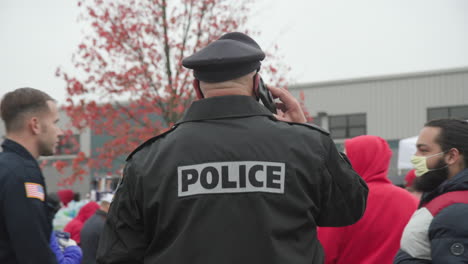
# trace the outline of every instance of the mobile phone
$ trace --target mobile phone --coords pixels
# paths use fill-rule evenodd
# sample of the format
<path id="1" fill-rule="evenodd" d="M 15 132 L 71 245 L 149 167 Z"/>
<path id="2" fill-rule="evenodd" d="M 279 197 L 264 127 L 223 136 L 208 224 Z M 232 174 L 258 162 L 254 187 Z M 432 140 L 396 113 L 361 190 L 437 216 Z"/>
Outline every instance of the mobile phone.
<path id="1" fill-rule="evenodd" d="M 265 107 L 273 113 L 277 115 L 276 104 L 270 91 L 266 85 L 265 86 L 264 82 L 260 76 L 259 78 L 257 91 L 257 95 L 260 100 Z"/>
<path id="2" fill-rule="evenodd" d="M 54 231 L 57 238 L 61 239 L 65 239 L 66 240 L 70 239 L 70 233 L 61 231 Z"/>

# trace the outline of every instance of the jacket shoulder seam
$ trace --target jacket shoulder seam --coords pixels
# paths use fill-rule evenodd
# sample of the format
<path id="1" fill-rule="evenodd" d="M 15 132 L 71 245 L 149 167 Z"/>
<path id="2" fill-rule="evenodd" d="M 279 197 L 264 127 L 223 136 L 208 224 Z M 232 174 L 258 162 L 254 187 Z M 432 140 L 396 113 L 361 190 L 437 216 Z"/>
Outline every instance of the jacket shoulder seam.
<path id="1" fill-rule="evenodd" d="M 130 153 L 126 159 L 126 161 L 128 161 L 137 153 L 141 150 L 150 145 L 154 142 L 166 135 L 174 131 L 177 126 L 178 125 L 174 125 L 168 130 L 158 135 L 147 140 Z"/>
<path id="2" fill-rule="evenodd" d="M 323 128 L 311 123 L 305 123 L 289 122 L 285 122 L 294 125 L 298 125 L 306 127 L 310 129 L 312 129 L 318 131 L 323 134 L 327 135 L 328 137 L 330 134 L 331 133 Z"/>

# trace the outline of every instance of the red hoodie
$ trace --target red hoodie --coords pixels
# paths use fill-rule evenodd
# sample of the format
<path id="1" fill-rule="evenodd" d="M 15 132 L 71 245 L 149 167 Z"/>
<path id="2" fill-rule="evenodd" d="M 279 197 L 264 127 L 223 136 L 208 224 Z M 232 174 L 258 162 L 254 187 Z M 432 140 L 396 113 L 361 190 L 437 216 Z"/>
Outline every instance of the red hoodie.
<path id="1" fill-rule="evenodd" d="M 70 233 L 71 237 L 71 239 L 75 240 L 79 245 L 80 241 L 80 233 L 83 226 L 86 221 L 87 220 L 91 217 L 100 206 L 95 202 L 89 202 L 81 208 L 77 216 L 73 219 L 65 226 L 64 231 Z"/>
<path id="2" fill-rule="evenodd" d="M 57 192 L 58 195 L 61 201 L 65 207 L 69 204 L 68 203 L 72 201 L 74 196 L 74 192 L 73 191 L 69 189 L 64 189 L 66 190 L 61 190 Z"/>
<path id="3" fill-rule="evenodd" d="M 345 141 L 345 147 L 347 155 L 354 169 L 368 184 L 369 192 L 366 210 L 363 218 L 353 225 L 339 228 L 319 227 L 318 232 L 318 237 L 324 248 L 326 257 L 326 263 L 353 264 L 391 264 L 400 246 L 400 241 L 403 230 L 413 213 L 417 209 L 418 201 L 408 191 L 393 185 L 387 177 L 392 152 L 385 140 L 376 136 L 360 136 Z"/>
<path id="4" fill-rule="evenodd" d="M 410 170 L 406 175 L 405 178 L 405 186 L 408 187 L 412 187 L 414 180 L 416 177 L 415 173 L 415 169 Z"/>

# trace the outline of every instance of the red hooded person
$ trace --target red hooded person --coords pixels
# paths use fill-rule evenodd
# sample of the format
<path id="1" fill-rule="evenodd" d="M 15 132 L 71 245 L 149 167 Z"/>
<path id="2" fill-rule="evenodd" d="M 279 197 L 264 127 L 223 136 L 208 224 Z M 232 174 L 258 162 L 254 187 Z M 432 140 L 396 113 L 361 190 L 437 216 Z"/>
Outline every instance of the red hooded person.
<path id="1" fill-rule="evenodd" d="M 95 202 L 89 202 L 80 209 L 77 216 L 73 219 L 65 226 L 64 231 L 70 233 L 71 239 L 75 240 L 79 245 L 80 242 L 80 233 L 83 226 L 86 221 L 87 220 L 94 214 L 96 210 L 100 208 L 100 206 Z"/>
<path id="2" fill-rule="evenodd" d="M 395 255 L 400 247 L 400 240 L 404 228 L 418 206 L 418 201 L 408 191 L 393 185 L 387 177 L 392 152 L 386 141 L 380 137 L 367 135 L 353 138 L 345 141 L 345 147 L 346 153 L 354 169 L 366 182 L 369 188 L 368 202 L 364 216 L 356 224 L 341 228 L 323 227 L 318 228 L 318 237 L 324 248 L 326 263 L 331 264 L 388 264 L 392 263 Z"/>
<path id="3" fill-rule="evenodd" d="M 64 189 L 57 192 L 58 195 L 61 201 L 65 207 L 67 207 L 69 202 L 73 201 L 74 193 L 72 190 L 68 189 Z"/>
<path id="4" fill-rule="evenodd" d="M 410 170 L 406 175 L 405 178 L 405 187 L 412 187 L 413 185 L 413 183 L 416 177 L 415 173 L 415 169 Z"/>

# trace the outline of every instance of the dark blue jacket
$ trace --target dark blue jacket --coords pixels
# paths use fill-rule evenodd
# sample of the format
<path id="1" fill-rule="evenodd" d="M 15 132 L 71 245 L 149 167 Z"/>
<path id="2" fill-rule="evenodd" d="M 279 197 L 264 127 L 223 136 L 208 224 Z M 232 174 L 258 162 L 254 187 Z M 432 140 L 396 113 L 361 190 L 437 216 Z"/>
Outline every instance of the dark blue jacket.
<path id="1" fill-rule="evenodd" d="M 58 243 L 58 241 L 55 232 L 52 232 L 50 240 L 50 246 L 56 257 L 59 264 L 80 264 L 83 256 L 81 248 L 78 246 L 69 246 L 63 249 L 63 252 Z"/>
<path id="2" fill-rule="evenodd" d="M 83 253 L 83 257 L 82 264 L 96 264 L 97 247 L 98 248 L 100 236 L 104 228 L 105 223 L 107 215 L 107 213 L 101 210 L 97 210 L 93 216 L 86 221 L 81 231 L 81 239 L 80 245 L 82 249 Z"/>
<path id="3" fill-rule="evenodd" d="M 49 217 L 45 199 L 46 190 L 44 179 L 39 167 L 37 160 L 21 145 L 11 140 L 6 139 L 2 144 L 3 152 L 0 152 L 0 263 L 5 264 L 14 264 L 19 263 L 23 264 L 34 263 L 54 264 L 57 263 L 55 256 L 49 246 L 49 242 L 52 226 Z"/>
<path id="4" fill-rule="evenodd" d="M 424 195 L 421 201 L 422 206 L 413 216 L 404 232 L 402 239 L 402 248 L 398 253 L 394 261 L 395 264 L 424 264 L 422 263 L 445 264 L 468 263 L 468 195 L 464 195 L 463 201 L 452 202 L 448 201 L 449 205 L 439 210 L 428 223 L 426 241 L 410 241 L 409 245 L 421 245 L 428 244 L 427 248 L 422 247 L 414 250 L 410 248 L 405 250 L 405 237 L 410 239 L 410 235 L 405 236 L 405 232 L 410 233 L 415 231 L 412 229 L 422 228 L 417 222 L 417 215 L 419 210 L 420 224 L 425 222 L 423 214 L 429 219 L 435 212 L 427 209 L 428 205 L 437 198 L 444 194 L 468 190 L 468 169 L 464 169 L 463 171 L 441 184 L 437 189 L 430 193 Z M 416 255 L 425 250 L 428 252 L 428 259 Z"/>

